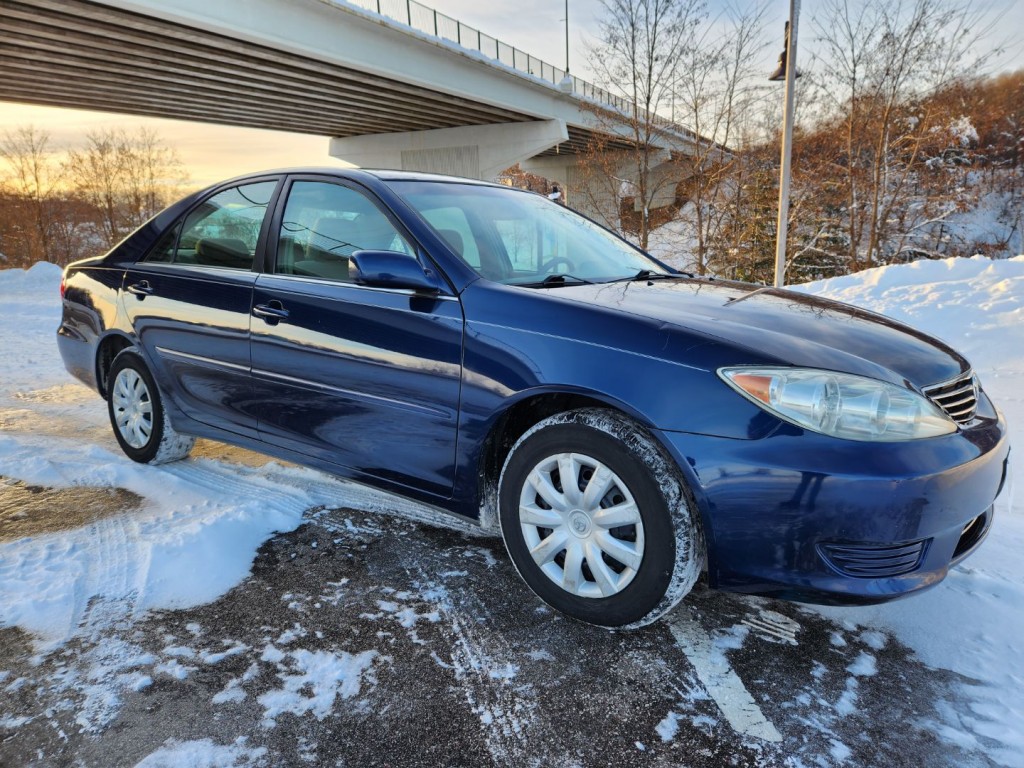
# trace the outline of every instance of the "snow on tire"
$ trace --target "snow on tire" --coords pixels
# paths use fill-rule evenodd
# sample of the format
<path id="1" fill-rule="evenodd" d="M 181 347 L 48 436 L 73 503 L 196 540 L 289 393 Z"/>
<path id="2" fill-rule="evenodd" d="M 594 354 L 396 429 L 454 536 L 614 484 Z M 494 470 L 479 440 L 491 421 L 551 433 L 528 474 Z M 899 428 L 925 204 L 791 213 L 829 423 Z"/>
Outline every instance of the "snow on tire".
<path id="1" fill-rule="evenodd" d="M 636 628 L 651 623 L 673 608 L 691 589 L 704 565 L 705 549 L 699 511 L 678 469 L 643 429 L 619 413 L 601 409 L 582 409 L 556 414 L 536 424 L 520 438 L 509 453 L 499 480 L 499 519 L 507 550 L 520 575 L 540 598 L 559 611 L 585 622 L 609 627 Z"/>

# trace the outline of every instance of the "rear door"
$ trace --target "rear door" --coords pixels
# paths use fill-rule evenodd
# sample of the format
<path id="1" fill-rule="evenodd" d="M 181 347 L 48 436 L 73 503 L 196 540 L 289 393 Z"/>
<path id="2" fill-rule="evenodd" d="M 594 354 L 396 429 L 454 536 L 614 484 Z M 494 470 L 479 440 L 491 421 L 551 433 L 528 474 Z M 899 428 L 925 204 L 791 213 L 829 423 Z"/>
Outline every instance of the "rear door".
<path id="1" fill-rule="evenodd" d="M 249 345 L 249 323 L 256 264 L 262 263 L 261 236 L 280 179 L 274 177 L 247 182 L 218 191 L 201 202 L 159 240 L 149 254 L 127 271 L 124 283 L 124 306 L 161 387 L 187 415 L 203 423 L 250 436 L 256 436 L 256 416 L 251 407 L 252 394 Z"/>
<path id="2" fill-rule="evenodd" d="M 463 320 L 461 304 L 454 295 L 426 296 L 409 290 L 372 288 L 356 284 L 349 276 L 349 254 L 360 249 L 392 250 L 415 256 L 416 246 L 401 225 L 360 186 L 312 177 L 293 180 L 267 242 L 275 262 L 272 274 L 259 275 L 253 294 L 252 367 L 255 405 L 261 439 L 377 477 L 448 497 L 453 486 L 461 371 Z"/>

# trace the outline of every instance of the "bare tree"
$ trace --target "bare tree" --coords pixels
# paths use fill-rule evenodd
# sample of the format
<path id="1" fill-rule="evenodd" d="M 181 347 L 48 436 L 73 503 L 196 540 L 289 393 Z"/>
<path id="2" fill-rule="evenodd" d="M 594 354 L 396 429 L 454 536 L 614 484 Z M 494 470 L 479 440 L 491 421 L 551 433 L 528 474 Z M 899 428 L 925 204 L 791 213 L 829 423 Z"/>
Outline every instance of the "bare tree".
<path id="1" fill-rule="evenodd" d="M 126 142 L 122 151 L 124 160 L 122 169 L 124 190 L 126 199 L 128 225 L 133 228 L 139 226 L 164 208 L 173 199 L 178 197 L 182 189 L 188 182 L 188 176 L 175 149 L 164 144 L 154 130 L 140 129 Z"/>
<path id="2" fill-rule="evenodd" d="M 78 196 L 87 201 L 96 212 L 96 222 L 98 233 L 106 247 L 111 247 L 120 239 L 119 234 L 122 230 L 118 200 L 121 186 L 118 178 L 120 161 L 116 146 L 118 132 L 111 130 L 90 132 L 86 137 L 87 144 L 83 149 L 69 151 L 67 159 L 66 168 L 70 182 Z"/>
<path id="3" fill-rule="evenodd" d="M 673 160 L 672 147 L 680 143 L 669 121 L 662 115 L 670 109 L 677 62 L 693 35 L 694 27 L 704 10 L 703 0 L 602 0 L 605 13 L 600 25 L 600 39 L 591 49 L 591 63 L 603 85 L 629 104 L 623 110 L 593 105 L 596 126 L 594 138 L 583 158 L 584 192 L 591 206 L 611 222 L 617 221 L 621 197 L 633 197 L 639 216 L 635 233 L 641 247 L 647 248 L 653 204 L 667 195 L 673 199 L 678 176 L 667 169 Z"/>
<path id="4" fill-rule="evenodd" d="M 690 225 L 695 251 L 692 255 L 694 269 L 702 275 L 707 271 L 714 250 L 723 262 L 717 265 L 719 270 L 733 268 L 727 248 L 720 241 L 724 225 L 747 177 L 743 152 L 757 133 L 756 116 L 761 110 L 764 91 L 754 85 L 765 77 L 757 67 L 758 55 L 764 47 L 765 5 L 752 4 L 745 7 L 728 7 L 718 18 L 696 11 L 693 37 L 681 49 L 676 62 L 672 95 L 672 120 L 688 125 L 699 139 L 686 148 L 683 159 L 688 177 L 686 189 L 690 204 L 681 212 Z"/>
<path id="5" fill-rule="evenodd" d="M 98 230 L 106 246 L 110 247 L 157 212 L 176 196 L 188 179 L 176 152 L 165 145 L 152 130 L 141 128 L 133 134 L 118 128 L 87 133 L 85 148 L 68 152 L 67 167 L 68 179 L 77 194 L 91 205 L 97 213 Z"/>
<path id="6" fill-rule="evenodd" d="M 52 248 L 54 241 L 58 239 L 63 213 L 62 208 L 57 202 L 62 182 L 62 170 L 50 146 L 50 135 L 32 126 L 23 126 L 4 134 L 0 144 L 0 157 L 6 166 L 1 189 L 5 198 L 0 247 L 0 251 L 11 261 L 28 264 L 38 260 L 53 259 Z"/>
<path id="7" fill-rule="evenodd" d="M 971 73 L 984 62 L 979 41 L 988 30 L 982 22 L 983 7 L 958 0 L 863 0 L 855 5 L 847 0 L 825 0 L 812 23 L 820 49 L 814 63 L 823 78 L 834 124 L 843 141 L 833 166 L 833 177 L 842 180 L 846 236 L 851 270 L 869 267 L 888 256 L 884 248 L 895 220 L 894 213 L 915 175 L 922 150 L 937 127 L 935 114 L 926 96 Z"/>

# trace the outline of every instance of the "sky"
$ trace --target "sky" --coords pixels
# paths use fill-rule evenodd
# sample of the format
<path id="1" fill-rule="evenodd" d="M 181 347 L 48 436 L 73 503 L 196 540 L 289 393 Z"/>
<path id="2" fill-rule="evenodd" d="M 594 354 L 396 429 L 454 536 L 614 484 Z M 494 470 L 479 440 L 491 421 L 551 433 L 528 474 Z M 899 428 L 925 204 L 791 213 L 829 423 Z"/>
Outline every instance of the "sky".
<path id="1" fill-rule="evenodd" d="M 63 147 L 79 143 L 87 131 L 102 128 L 147 126 L 157 131 L 167 144 L 176 148 L 196 187 L 255 170 L 296 165 L 321 165 L 333 162 L 327 154 L 328 140 L 322 137 L 167 120 L 0 102 L 0 133 L 29 123 L 50 133 L 54 145 Z M 558 0 L 435 0 L 423 3 L 560 68 L 565 62 L 565 3 Z M 570 40 L 570 68 L 573 73 L 593 81 L 593 73 L 587 65 L 587 44 L 597 38 L 602 10 L 601 0 L 569 0 Z M 998 45 L 1004 41 L 996 38 L 1010 30 L 1018 39 L 1024 27 L 1024 0 L 992 0 L 991 18 L 998 21 L 990 44 Z M 769 45 L 763 55 L 766 74 L 774 68 L 789 3 L 784 0 L 767 1 L 767 30 L 778 30 L 779 45 Z M 1024 68 L 1024 41 L 1009 39 L 1009 49 L 994 62 L 995 69 L 1004 70 Z M 800 13 L 805 36 L 809 33 L 808 18 L 820 0 L 808 0 Z M 710 0 L 709 9 L 713 14 L 723 12 L 730 0 Z"/>

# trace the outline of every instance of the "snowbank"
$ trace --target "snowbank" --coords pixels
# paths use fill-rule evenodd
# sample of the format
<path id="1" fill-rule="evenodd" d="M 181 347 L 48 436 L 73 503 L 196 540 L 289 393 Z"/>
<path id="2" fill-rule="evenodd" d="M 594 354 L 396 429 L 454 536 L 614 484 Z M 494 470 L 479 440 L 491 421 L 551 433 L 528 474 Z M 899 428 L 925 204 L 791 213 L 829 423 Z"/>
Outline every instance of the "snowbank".
<path id="1" fill-rule="evenodd" d="M 27 292 L 34 288 L 43 289 L 53 288 L 56 292 L 63 270 L 57 265 L 45 262 L 38 262 L 28 269 L 12 269 L 0 270 L 0 291 L 9 292 Z M 38 298 L 32 295 L 33 299 Z"/>
<path id="2" fill-rule="evenodd" d="M 695 234 L 694 215 L 694 204 L 690 202 L 683 207 L 676 218 L 649 232 L 647 252 L 664 263 L 682 272 L 696 272 L 695 254 L 698 250 L 698 243 Z"/>
<path id="3" fill-rule="evenodd" d="M 1003 765 L 1024 765 L 1024 669 L 1019 662 L 1024 656 L 1024 504 L 1014 496 L 1013 478 L 1024 478 L 1024 255 L 1012 259 L 993 261 L 983 257 L 951 259 L 882 267 L 851 275 L 792 287 L 797 290 L 847 302 L 901 320 L 941 338 L 968 356 L 986 391 L 1007 418 L 1011 434 L 1011 480 L 996 505 L 996 519 L 988 539 L 980 549 L 933 590 L 905 601 L 864 608 L 815 608 L 819 612 L 840 621 L 884 629 L 912 648 L 927 665 L 950 670 L 986 684 L 967 688 L 975 718 L 958 715 L 950 707 L 946 722 L 934 725 L 939 736 L 972 747 L 989 747 L 989 755 Z"/>

